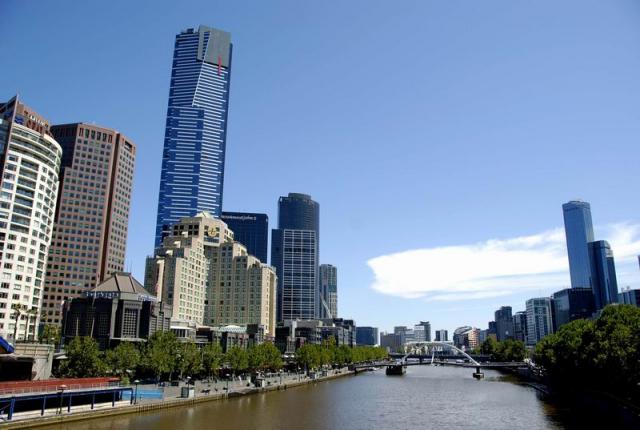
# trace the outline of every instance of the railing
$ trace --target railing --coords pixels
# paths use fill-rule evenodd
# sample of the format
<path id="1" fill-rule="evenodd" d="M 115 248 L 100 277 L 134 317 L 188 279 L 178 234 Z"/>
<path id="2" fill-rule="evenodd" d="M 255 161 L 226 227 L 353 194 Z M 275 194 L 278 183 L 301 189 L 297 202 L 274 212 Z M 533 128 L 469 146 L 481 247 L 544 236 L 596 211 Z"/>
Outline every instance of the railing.
<path id="1" fill-rule="evenodd" d="M 17 381 L 0 383 L 0 395 L 35 393 L 64 391 L 88 389 L 103 388 L 119 386 L 119 378 L 89 378 L 85 380 L 81 378 L 70 378 L 64 379 L 38 381 Z"/>

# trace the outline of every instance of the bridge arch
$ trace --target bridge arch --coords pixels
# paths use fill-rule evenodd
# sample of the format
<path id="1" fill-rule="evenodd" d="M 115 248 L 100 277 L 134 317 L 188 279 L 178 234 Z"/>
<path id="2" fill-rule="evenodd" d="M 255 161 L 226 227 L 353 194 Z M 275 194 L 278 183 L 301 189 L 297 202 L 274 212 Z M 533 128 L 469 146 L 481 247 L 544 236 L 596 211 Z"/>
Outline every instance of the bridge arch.
<path id="1" fill-rule="evenodd" d="M 413 347 L 406 355 L 402 357 L 401 362 L 405 362 L 409 356 L 415 352 L 418 346 L 439 346 L 449 348 L 454 350 L 460 353 L 467 358 L 468 358 L 471 363 L 477 366 L 480 366 L 480 364 L 468 354 L 466 352 L 452 344 L 439 341 L 418 341 L 414 342 L 407 342 L 405 348 L 409 348 Z"/>

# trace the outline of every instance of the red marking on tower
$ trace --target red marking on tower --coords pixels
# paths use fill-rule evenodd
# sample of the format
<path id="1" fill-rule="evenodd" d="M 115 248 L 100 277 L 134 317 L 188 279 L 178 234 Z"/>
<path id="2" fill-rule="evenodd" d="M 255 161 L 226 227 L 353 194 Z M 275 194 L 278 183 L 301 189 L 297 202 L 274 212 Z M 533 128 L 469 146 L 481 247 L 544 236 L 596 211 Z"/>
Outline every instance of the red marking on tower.
<path id="1" fill-rule="evenodd" d="M 221 73 L 221 57 L 219 54 L 218 59 L 218 69 L 217 71 L 219 77 Z"/>

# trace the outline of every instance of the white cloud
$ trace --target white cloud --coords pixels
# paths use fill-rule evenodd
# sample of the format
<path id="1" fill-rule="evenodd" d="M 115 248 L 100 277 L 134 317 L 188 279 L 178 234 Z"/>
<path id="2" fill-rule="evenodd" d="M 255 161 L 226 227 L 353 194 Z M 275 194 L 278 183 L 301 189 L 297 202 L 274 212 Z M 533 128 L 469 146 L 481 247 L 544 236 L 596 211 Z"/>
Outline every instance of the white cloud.
<path id="1" fill-rule="evenodd" d="M 407 298 L 425 298 L 429 300 L 449 301 L 503 296 L 530 289 L 561 288 L 569 286 L 568 267 L 564 231 L 561 227 L 535 235 L 506 239 L 493 239 L 477 244 L 418 249 L 385 255 L 370 259 L 367 263 L 373 271 L 375 278 L 371 288 L 381 293 Z M 620 223 L 606 226 L 597 232 L 596 238 L 607 238 L 613 249 L 617 265 L 628 263 L 640 253 L 640 224 Z"/>

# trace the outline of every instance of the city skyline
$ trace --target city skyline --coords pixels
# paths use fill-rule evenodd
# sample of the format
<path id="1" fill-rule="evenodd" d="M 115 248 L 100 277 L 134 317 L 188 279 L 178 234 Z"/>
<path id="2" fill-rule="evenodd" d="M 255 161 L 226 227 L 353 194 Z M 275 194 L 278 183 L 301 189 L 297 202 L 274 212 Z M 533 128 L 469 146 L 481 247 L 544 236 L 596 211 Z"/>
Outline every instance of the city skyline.
<path id="1" fill-rule="evenodd" d="M 596 237 L 608 240 L 615 254 L 619 287 L 640 287 L 636 258 L 639 227 L 634 193 L 633 163 L 638 153 L 632 146 L 638 84 L 619 70 L 616 82 L 604 82 L 589 92 L 591 81 L 607 76 L 605 68 L 584 69 L 599 62 L 614 63 L 622 70 L 637 70 L 638 60 L 629 56 L 634 43 L 626 41 L 638 34 L 620 11 L 603 5 L 592 6 L 584 22 L 571 24 L 570 30 L 589 39 L 570 49 L 566 29 L 552 22 L 547 35 L 521 41 L 530 60 L 497 48 L 487 48 L 501 39 L 500 29 L 528 9 L 497 10 L 494 3 L 487 7 L 499 24 L 495 31 L 477 22 L 471 11 L 460 10 L 423 30 L 416 19 L 404 31 L 393 18 L 390 25 L 408 44 L 397 55 L 401 77 L 419 83 L 415 93 L 395 78 L 393 91 L 381 87 L 379 96 L 366 95 L 378 76 L 361 71 L 376 64 L 371 57 L 391 42 L 378 40 L 373 30 L 359 23 L 347 31 L 346 22 L 333 16 L 327 24 L 314 23 L 298 42 L 285 38 L 292 23 L 258 6 L 251 14 L 265 14 L 265 24 L 243 24 L 244 14 L 223 5 L 220 12 L 207 15 L 184 9 L 167 19 L 150 10 L 154 23 L 143 29 L 155 34 L 144 41 L 144 57 L 137 54 L 143 43 L 132 39 L 129 47 L 122 36 L 87 32 L 87 41 L 69 41 L 76 33 L 63 29 L 52 41 L 42 36 L 52 24 L 43 19 L 61 13 L 47 4 L 26 38 L 50 49 L 37 60 L 53 64 L 46 76 L 38 76 L 37 66 L 7 72 L 2 99 L 7 100 L 18 90 L 29 105 L 53 123 L 86 121 L 124 130 L 139 146 L 126 266 L 141 280 L 146 256 L 151 253 L 164 120 L 173 38 L 179 31 L 202 24 L 231 31 L 234 37 L 234 72 L 224 210 L 265 212 L 275 221 L 277 197 L 296 190 L 310 194 L 323 205 L 321 262 L 331 261 L 340 268 L 340 314 L 387 332 L 394 326 L 429 319 L 434 327 L 452 330 L 466 324 L 482 328 L 500 306 L 512 305 L 514 313 L 523 310 L 526 298 L 547 296 L 570 285 L 567 265 L 556 263 L 556 255 L 562 255 L 561 204 L 580 195 L 594 206 Z M 485 256 L 497 243 L 509 252 L 516 238 L 539 242 L 543 246 L 527 256 L 553 257 L 535 285 L 486 288 L 483 295 L 471 296 L 467 290 L 437 300 L 432 290 L 404 291 L 370 287 L 380 280 L 367 262 L 417 250 L 452 252 L 447 269 L 468 265 L 468 256 Z M 67 67 L 64 77 L 53 47 L 66 42 L 74 49 L 93 43 L 110 53 L 122 49 L 131 71 L 96 70 L 87 77 Z M 605 140 L 616 154 L 616 168 L 607 182 L 583 173 L 578 165 L 598 163 L 601 153 L 595 150 Z M 287 175 L 271 168 L 286 155 L 302 162 L 310 156 L 334 161 L 329 173 L 324 164 L 294 166 Z M 342 125 L 336 133 L 315 120 L 332 105 L 331 122 L 348 115 L 351 131 Z M 12 18 L 0 34 L 14 33 L 27 17 L 10 3 L 7 14 Z M 105 106 L 78 106 L 76 101 L 85 90 L 106 102 Z M 471 21 L 480 35 L 478 43 L 454 33 Z M 599 14 L 608 17 L 617 24 L 601 25 L 594 34 L 583 34 Z M 481 164 L 486 154 L 496 154 L 500 174 L 491 173 Z M 455 91 L 443 97 L 437 85 L 447 88 L 478 86 L 463 98 Z M 336 89 L 330 89 L 319 78 L 331 61 Z M 96 26 L 111 19 L 109 10 L 83 5 L 82 11 L 98 10 Z M 373 109 L 367 116 L 356 112 L 360 105 L 349 101 L 359 97 Z M 590 39 L 598 37 L 617 44 L 613 54 Z M 416 7 L 418 17 L 438 13 L 438 6 Z M 426 60 L 410 59 L 407 52 L 424 49 Z M 475 61 L 477 75 L 463 77 L 462 72 Z M 375 5 L 368 12 L 375 21 L 385 14 Z M 550 107 L 545 97 L 555 91 L 562 96 Z M 458 60 L 445 56 L 451 46 L 461 50 Z M 394 227 L 394 234 L 378 235 L 385 222 Z M 550 55 L 558 62 L 553 72 L 543 59 Z M 126 106 L 136 105 L 136 113 L 122 107 L 122 97 L 130 94 Z M 391 158 L 384 142 L 391 141 L 398 145 Z M 489 276 L 507 277 L 515 275 L 493 269 Z M 121 22 L 125 25 L 140 18 L 137 11 Z M 387 107 L 388 100 L 405 107 L 398 112 Z M 339 55 L 325 55 L 345 40 Z M 528 98 L 533 108 L 523 108 L 517 98 Z M 424 187 L 439 178 L 448 186 Z M 260 67 L 268 68 L 270 77 L 254 74 Z M 537 60 L 537 75 L 524 70 Z M 503 70 L 510 71 L 520 79 L 504 79 Z M 579 65 L 560 60 L 571 53 Z M 489 111 L 478 100 L 490 104 L 495 114 L 478 113 Z M 559 41 L 550 52 L 545 47 L 550 41 Z M 519 172 L 524 161 L 530 174 Z M 281 33 L 266 30 L 279 24 Z M 432 36 L 448 42 L 428 42 Z M 369 169 L 352 169 L 357 162 Z M 473 48 L 481 48 L 482 57 L 474 54 Z M 378 270 L 397 270 L 395 264 Z M 344 6 L 354 14 L 358 6 Z M 301 92 L 312 102 L 300 101 Z M 460 120 L 471 132 L 463 133 Z M 17 47 L 5 46 L 10 55 Z M 497 94 L 495 102 L 485 98 Z M 341 104 L 330 104 L 336 96 Z"/>

